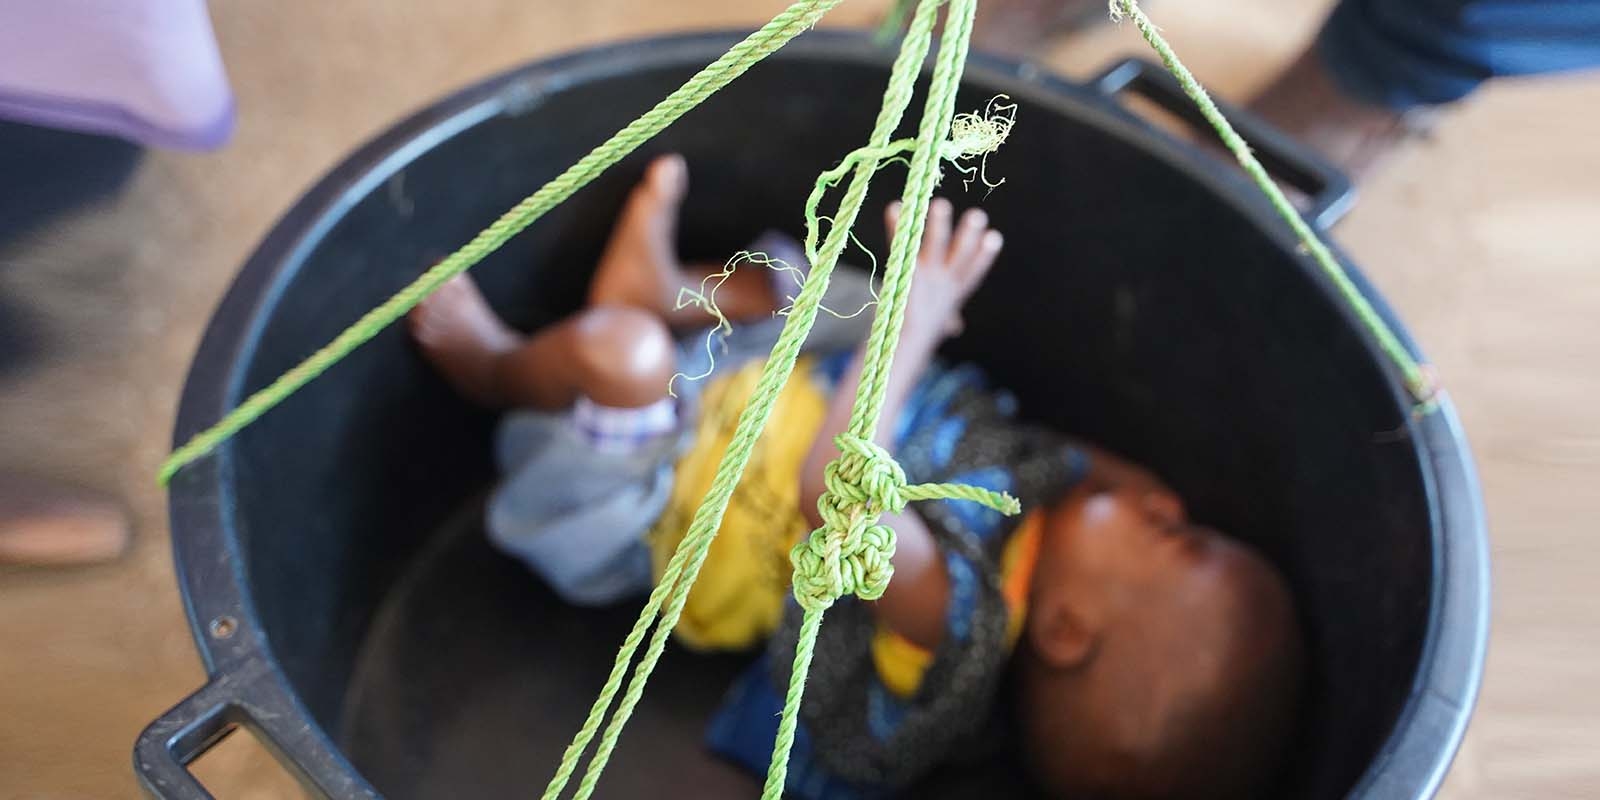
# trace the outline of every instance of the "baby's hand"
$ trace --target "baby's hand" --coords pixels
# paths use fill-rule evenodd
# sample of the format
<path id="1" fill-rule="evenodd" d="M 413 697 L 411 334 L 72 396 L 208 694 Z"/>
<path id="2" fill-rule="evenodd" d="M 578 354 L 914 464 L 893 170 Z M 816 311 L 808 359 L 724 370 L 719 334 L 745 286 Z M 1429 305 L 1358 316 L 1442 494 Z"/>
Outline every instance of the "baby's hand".
<path id="1" fill-rule="evenodd" d="M 909 328 L 927 326 L 943 336 L 954 336 L 962 330 L 961 307 L 987 274 L 1003 245 L 1003 235 L 989 227 L 986 213 L 976 208 L 967 210 L 952 231 L 953 206 L 946 198 L 935 198 L 931 203 L 907 308 L 905 325 Z M 901 205 L 897 202 L 887 208 L 887 226 L 891 239 L 899 221 Z"/>

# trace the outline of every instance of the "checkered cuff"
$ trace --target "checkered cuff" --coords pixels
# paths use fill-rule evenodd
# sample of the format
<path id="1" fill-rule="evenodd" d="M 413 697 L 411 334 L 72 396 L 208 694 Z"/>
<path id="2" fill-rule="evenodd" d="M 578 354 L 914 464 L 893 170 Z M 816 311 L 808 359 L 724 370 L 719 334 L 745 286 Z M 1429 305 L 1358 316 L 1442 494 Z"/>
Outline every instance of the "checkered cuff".
<path id="1" fill-rule="evenodd" d="M 633 408 L 620 408 L 600 405 L 585 397 L 580 397 L 573 408 L 573 421 L 579 433 L 600 452 L 625 454 L 637 451 L 659 438 L 676 430 L 678 424 L 677 401 L 669 396 L 647 406 Z"/>

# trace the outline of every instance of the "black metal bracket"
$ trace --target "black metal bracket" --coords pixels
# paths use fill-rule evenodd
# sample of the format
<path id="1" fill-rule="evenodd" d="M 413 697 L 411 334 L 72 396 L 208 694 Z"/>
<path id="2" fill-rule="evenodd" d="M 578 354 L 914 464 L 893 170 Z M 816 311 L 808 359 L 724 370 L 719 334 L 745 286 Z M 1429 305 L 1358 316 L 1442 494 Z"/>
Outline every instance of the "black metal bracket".
<path id="1" fill-rule="evenodd" d="M 314 798 L 380 798 L 377 792 L 364 782 L 332 744 L 320 732 L 304 724 L 303 716 L 277 714 L 267 709 L 300 708 L 282 677 L 262 659 L 256 658 L 214 675 L 207 683 L 146 727 L 134 746 L 133 765 L 145 795 L 160 800 L 215 800 L 189 770 L 187 766 L 240 727 L 245 725 Z"/>

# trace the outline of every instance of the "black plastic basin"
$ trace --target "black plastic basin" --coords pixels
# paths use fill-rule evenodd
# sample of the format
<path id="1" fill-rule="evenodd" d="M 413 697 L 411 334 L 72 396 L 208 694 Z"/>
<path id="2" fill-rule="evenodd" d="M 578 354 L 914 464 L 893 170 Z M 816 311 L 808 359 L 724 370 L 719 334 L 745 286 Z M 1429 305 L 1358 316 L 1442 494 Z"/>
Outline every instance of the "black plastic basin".
<path id="1" fill-rule="evenodd" d="M 1290 576 L 1315 662 L 1303 728 L 1277 798 L 1427 798 L 1437 787 L 1460 739 L 1475 696 L 1487 633 L 1486 537 L 1472 465 L 1451 405 L 1418 419 L 1396 376 L 1265 205 L 1235 173 L 1124 110 L 1114 94 L 1126 85 L 1170 102 L 1163 83 L 1132 63 L 1089 85 L 1069 83 L 1022 65 L 978 58 L 973 62 L 961 106 L 976 109 L 1001 92 L 1020 104 L 1014 134 L 988 168 L 1009 181 L 986 197 L 946 182 L 959 201 L 982 202 L 1008 237 L 1003 261 L 973 301 L 951 355 L 979 362 L 1020 395 L 1026 414 L 1112 447 L 1154 468 L 1182 492 L 1196 517 L 1256 544 Z M 493 477 L 489 449 L 493 418 L 457 401 L 396 327 L 373 341 L 173 482 L 170 508 L 179 581 L 210 683 L 145 731 L 134 756 L 146 790 L 163 797 L 203 797 L 183 766 L 236 724 L 250 724 L 314 790 L 334 797 L 526 797 L 540 790 L 599 685 L 633 612 L 564 609 L 528 572 L 486 546 L 477 515 Z M 396 126 L 348 158 L 289 211 L 245 266 L 205 335 L 186 388 L 176 432 L 182 441 L 311 351 L 720 54 L 736 37 L 710 34 L 628 43 L 522 67 L 449 97 Z M 768 226 L 800 232 L 802 201 L 817 175 L 866 139 L 892 55 L 855 34 L 810 33 L 700 108 L 474 270 L 500 312 L 528 329 L 575 309 L 622 197 L 650 153 L 685 152 L 694 175 L 681 241 L 691 255 L 723 259 Z M 600 786 L 605 796 L 754 796 L 754 784 L 701 753 L 703 721 L 740 661 L 671 653 Z M 1273 165 L 1319 200 L 1318 222 L 1335 218 L 1347 197 L 1336 176 L 1267 130 L 1251 135 Z M 1015 772 L 991 764 L 941 775 L 933 795 L 974 796 Z M 881 252 L 877 212 L 898 186 L 875 190 L 860 232 Z"/>

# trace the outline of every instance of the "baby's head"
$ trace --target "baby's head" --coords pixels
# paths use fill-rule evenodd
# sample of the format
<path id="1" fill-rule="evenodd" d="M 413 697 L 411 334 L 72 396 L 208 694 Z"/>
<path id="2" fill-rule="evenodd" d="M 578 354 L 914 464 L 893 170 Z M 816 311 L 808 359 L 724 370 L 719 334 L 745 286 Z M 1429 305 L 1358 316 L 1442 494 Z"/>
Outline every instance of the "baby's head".
<path id="1" fill-rule="evenodd" d="M 1056 796 L 1076 798 L 1248 798 L 1262 793 L 1291 734 L 1300 686 L 1302 647 L 1290 597 L 1281 576 L 1249 547 L 1187 521 L 1181 502 L 1167 488 L 1148 488 L 1074 493 L 1050 509 L 1033 583 L 1025 632 L 1017 657 L 1019 716 L 1033 773 Z"/>

